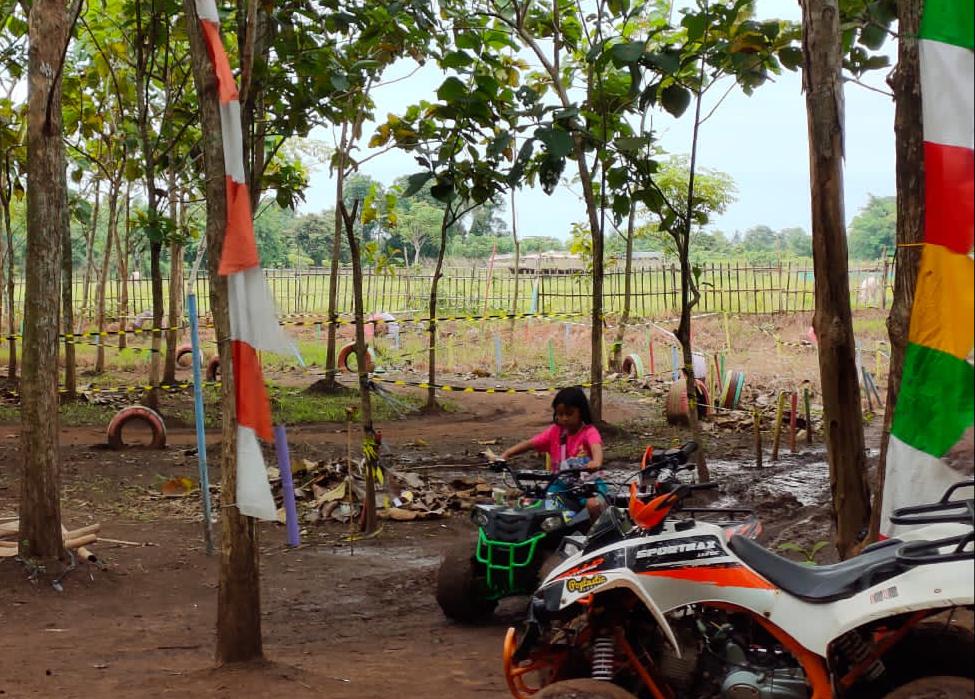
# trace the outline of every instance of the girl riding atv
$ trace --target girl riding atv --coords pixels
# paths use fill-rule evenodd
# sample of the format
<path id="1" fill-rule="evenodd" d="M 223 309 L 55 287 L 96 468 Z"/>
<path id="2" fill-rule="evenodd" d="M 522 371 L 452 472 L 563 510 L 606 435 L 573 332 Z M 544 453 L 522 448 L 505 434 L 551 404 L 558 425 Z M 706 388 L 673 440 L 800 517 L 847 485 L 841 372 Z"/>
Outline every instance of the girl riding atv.
<path id="1" fill-rule="evenodd" d="M 580 502 L 580 506 L 585 504 L 590 516 L 590 521 L 595 521 L 607 504 L 605 496 L 609 489 L 599 475 L 603 462 L 602 438 L 592 421 L 588 400 L 581 387 L 569 387 L 559 390 L 553 401 L 553 425 L 530 439 L 520 442 L 501 454 L 503 460 L 531 451 L 548 454 L 553 472 L 558 472 L 566 468 L 586 468 L 594 479 L 598 494 Z"/>

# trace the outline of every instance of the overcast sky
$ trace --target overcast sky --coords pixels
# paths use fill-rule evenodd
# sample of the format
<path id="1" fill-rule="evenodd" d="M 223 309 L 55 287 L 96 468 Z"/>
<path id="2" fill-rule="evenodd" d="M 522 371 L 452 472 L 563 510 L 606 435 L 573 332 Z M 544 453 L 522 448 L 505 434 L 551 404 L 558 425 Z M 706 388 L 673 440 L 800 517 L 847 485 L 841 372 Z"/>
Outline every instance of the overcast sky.
<path id="1" fill-rule="evenodd" d="M 713 226 L 730 234 L 762 223 L 777 229 L 796 225 L 810 230 L 809 178 L 805 103 L 799 74 L 786 71 L 748 96 L 735 89 L 702 128 L 699 150 L 699 164 L 731 174 L 739 190 L 738 199 L 725 214 L 712 220 Z M 894 106 L 891 97 L 848 82 L 846 89 L 846 141 L 845 198 L 847 222 L 871 195 L 891 195 L 894 191 Z M 519 232 L 524 236 L 545 235 L 566 239 L 572 222 L 583 221 L 586 213 L 577 191 L 563 186 L 549 197 L 539 189 L 520 189 L 517 198 Z M 396 82 L 376 90 L 377 118 L 384 120 L 386 113 L 399 113 L 420 99 L 431 99 L 444 76 L 430 65 L 402 82 Z M 689 153 L 691 120 L 689 111 L 682 120 L 655 114 L 654 129 L 663 148 L 670 153 Z M 410 155 L 393 150 L 367 163 L 362 171 L 388 185 L 398 176 L 420 170 Z M 300 213 L 318 212 L 334 205 L 334 183 L 323 166 L 315 170 Z M 798 3 L 767 0 L 759 3 L 758 17 L 767 18 L 777 11 L 785 19 L 799 20 Z M 866 82 L 885 91 L 886 70 L 880 70 Z M 414 67 L 403 65 L 390 70 L 386 80 L 407 74 Z M 332 134 L 322 128 L 313 132 L 312 137 L 332 144 Z M 566 174 L 574 172 L 574 162 L 567 163 Z M 375 124 L 366 124 L 365 133 L 371 135 Z M 894 45 L 885 48 L 894 57 Z"/>

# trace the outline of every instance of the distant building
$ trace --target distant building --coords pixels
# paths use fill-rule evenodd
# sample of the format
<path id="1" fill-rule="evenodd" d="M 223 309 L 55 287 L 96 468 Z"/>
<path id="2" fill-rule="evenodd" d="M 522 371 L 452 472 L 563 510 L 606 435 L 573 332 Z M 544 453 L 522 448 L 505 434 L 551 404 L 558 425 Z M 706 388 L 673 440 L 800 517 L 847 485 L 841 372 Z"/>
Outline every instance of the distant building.
<path id="1" fill-rule="evenodd" d="M 581 256 L 563 251 L 546 251 L 548 252 L 522 254 L 519 259 L 518 271 L 522 274 L 551 275 L 564 275 L 584 272 L 586 268 L 585 262 Z M 634 252 L 632 262 L 633 271 L 639 271 L 659 267 L 665 262 L 665 254 L 658 252 Z M 625 257 L 616 255 L 605 258 L 607 271 L 622 271 L 625 265 Z M 515 273 L 515 255 L 510 253 L 495 256 L 495 265 L 506 266 L 510 272 Z"/>

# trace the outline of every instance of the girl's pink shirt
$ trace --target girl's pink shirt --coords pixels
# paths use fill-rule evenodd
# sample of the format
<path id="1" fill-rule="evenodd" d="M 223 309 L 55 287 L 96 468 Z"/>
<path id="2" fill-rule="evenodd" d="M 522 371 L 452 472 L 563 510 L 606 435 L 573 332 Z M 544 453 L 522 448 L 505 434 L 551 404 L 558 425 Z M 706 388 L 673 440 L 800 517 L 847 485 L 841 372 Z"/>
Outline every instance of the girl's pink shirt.
<path id="1" fill-rule="evenodd" d="M 565 453 L 565 459 L 581 457 L 593 458 L 592 445 L 602 443 L 601 435 L 593 425 L 585 425 L 574 434 L 566 434 Z M 537 451 L 550 454 L 552 470 L 558 472 L 563 459 L 561 438 L 563 430 L 558 426 L 554 424 L 531 439 L 531 447 Z"/>

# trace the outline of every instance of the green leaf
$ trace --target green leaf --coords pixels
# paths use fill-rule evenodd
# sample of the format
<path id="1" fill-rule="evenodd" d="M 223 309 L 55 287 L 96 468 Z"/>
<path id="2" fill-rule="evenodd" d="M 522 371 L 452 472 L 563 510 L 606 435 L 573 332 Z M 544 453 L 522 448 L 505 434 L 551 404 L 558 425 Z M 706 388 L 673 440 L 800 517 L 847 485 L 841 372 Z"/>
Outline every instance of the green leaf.
<path id="1" fill-rule="evenodd" d="M 637 62 L 642 57 L 645 45 L 642 40 L 614 45 L 610 50 L 611 56 L 615 65 L 619 67 Z"/>
<path id="2" fill-rule="evenodd" d="M 572 139 L 570 134 L 566 130 L 555 128 L 539 128 L 536 132 L 536 137 L 544 144 L 549 155 L 555 158 L 563 158 L 569 155 L 572 150 Z"/>
<path id="3" fill-rule="evenodd" d="M 619 150 L 632 152 L 640 150 L 649 144 L 649 136 L 631 136 L 629 137 L 620 137 L 615 139 L 614 143 Z"/>
<path id="4" fill-rule="evenodd" d="M 829 545 L 829 541 L 817 541 L 809 550 L 809 558 L 816 558 L 816 554 L 821 551 Z"/>
<path id="5" fill-rule="evenodd" d="M 436 94 L 439 99 L 445 102 L 454 102 L 464 99 L 468 94 L 468 88 L 459 78 L 451 76 L 445 80 L 438 89 Z"/>
<path id="6" fill-rule="evenodd" d="M 679 117 L 685 112 L 689 105 L 691 100 L 691 94 L 689 90 L 677 84 L 671 84 L 663 90 L 659 96 L 660 102 L 664 109 L 674 116 Z"/>
<path id="7" fill-rule="evenodd" d="M 702 38 L 707 27 L 707 17 L 703 14 L 687 14 L 681 19 L 681 24 L 687 31 L 687 36 L 690 41 L 696 41 Z"/>
<path id="8" fill-rule="evenodd" d="M 433 174 L 430 172 L 422 172 L 420 173 L 416 173 L 407 177 L 407 187 L 402 196 L 404 199 L 412 196 L 419 192 L 428 181 L 432 178 Z"/>
<path id="9" fill-rule="evenodd" d="M 796 70 L 803 65 L 803 51 L 798 47 L 792 46 L 788 46 L 781 49 L 778 53 L 778 57 L 783 66 L 790 70 Z"/>
<path id="10" fill-rule="evenodd" d="M 879 50 L 883 45 L 887 37 L 887 33 L 884 27 L 873 24 L 869 24 L 861 29 L 859 36 L 859 43 L 874 51 Z"/>
<path id="11" fill-rule="evenodd" d="M 448 203 L 454 199 L 456 195 L 455 187 L 452 181 L 445 179 L 439 180 L 432 186 L 430 192 L 433 197 L 437 200 L 444 203 Z"/>
<path id="12" fill-rule="evenodd" d="M 616 167 L 610 169 L 607 173 L 607 185 L 612 189 L 621 189 L 627 182 L 627 170 L 623 167 Z"/>
<path id="13" fill-rule="evenodd" d="M 565 120 L 579 116 L 580 112 L 577 106 L 563 109 L 559 109 L 553 112 L 552 117 L 554 121 L 560 121 Z"/>
<path id="14" fill-rule="evenodd" d="M 454 69 L 463 68 L 471 65 L 474 60 L 466 51 L 460 50 L 448 53 L 441 61 L 441 66 L 445 68 L 452 68 Z"/>
<path id="15" fill-rule="evenodd" d="M 656 67 L 663 73 L 667 75 L 674 75 L 680 70 L 680 55 L 677 51 L 669 50 L 664 50 L 659 52 L 654 52 L 646 54 L 644 61 L 652 66 Z"/>
<path id="16" fill-rule="evenodd" d="M 619 220 L 621 219 L 629 214 L 631 203 L 629 197 L 624 194 L 614 197 L 612 205 L 613 212 Z"/>
<path id="17" fill-rule="evenodd" d="M 349 88 L 350 84 L 348 77 L 340 73 L 333 73 L 330 77 L 330 81 L 332 85 L 336 90 L 343 91 L 347 90 Z"/>
<path id="18" fill-rule="evenodd" d="M 458 49 L 480 50 L 481 42 L 478 36 L 474 33 L 461 33 L 456 38 L 456 45 Z"/>

